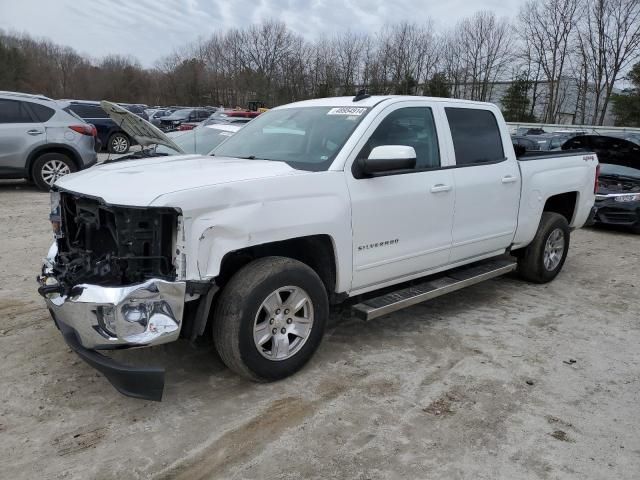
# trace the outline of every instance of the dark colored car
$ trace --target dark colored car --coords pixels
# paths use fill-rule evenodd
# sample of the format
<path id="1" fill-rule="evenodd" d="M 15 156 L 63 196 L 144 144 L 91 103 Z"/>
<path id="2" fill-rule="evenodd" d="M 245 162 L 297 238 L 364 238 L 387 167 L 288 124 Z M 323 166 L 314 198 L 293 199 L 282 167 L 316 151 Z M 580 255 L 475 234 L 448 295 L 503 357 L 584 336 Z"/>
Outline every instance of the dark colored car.
<path id="1" fill-rule="evenodd" d="M 98 137 L 103 147 L 112 153 L 119 154 L 127 153 L 130 147 L 134 142 L 120 126 L 114 122 L 102 108 L 99 102 L 70 100 L 69 105 L 70 110 L 87 122 L 96 126 Z"/>
<path id="2" fill-rule="evenodd" d="M 144 110 L 148 108 L 146 105 L 142 104 L 121 104 L 123 103 L 119 104 L 122 106 L 133 113 L 146 120 L 150 120 L 146 112 Z"/>
<path id="3" fill-rule="evenodd" d="M 530 138 L 537 143 L 539 147 L 539 150 L 546 151 L 560 149 L 565 142 L 572 136 L 561 134 L 546 134 L 544 135 L 535 135 Z"/>
<path id="4" fill-rule="evenodd" d="M 527 151 L 537 151 L 541 150 L 539 144 L 534 140 L 525 136 L 516 135 L 512 135 L 511 139 L 514 146 L 518 145 L 522 147 Z"/>
<path id="5" fill-rule="evenodd" d="M 640 143 L 616 137 L 599 135 L 585 135 L 570 139 L 563 145 L 562 150 L 581 149 L 587 149 L 596 153 L 600 163 L 600 173 L 597 188 L 594 219 L 595 223 L 605 224 L 629 227 L 636 233 L 640 233 Z"/>
<path id="6" fill-rule="evenodd" d="M 174 112 L 174 109 L 152 109 L 154 110 L 149 110 L 148 121 L 157 127 L 160 127 L 162 118 L 169 116 L 170 114 Z"/>
<path id="7" fill-rule="evenodd" d="M 180 125 L 187 122 L 192 123 L 200 123 L 210 116 L 213 112 L 212 110 L 203 108 L 186 108 L 184 109 L 179 109 L 167 116 L 161 118 L 159 128 L 165 132 L 177 130 Z"/>

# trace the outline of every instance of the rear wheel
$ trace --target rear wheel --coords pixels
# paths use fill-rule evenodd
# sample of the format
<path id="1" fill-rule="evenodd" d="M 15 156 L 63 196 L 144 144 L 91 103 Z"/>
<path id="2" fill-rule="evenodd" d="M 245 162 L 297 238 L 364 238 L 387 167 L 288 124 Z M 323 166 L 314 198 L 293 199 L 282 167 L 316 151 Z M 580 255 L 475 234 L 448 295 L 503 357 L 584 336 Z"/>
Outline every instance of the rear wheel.
<path id="1" fill-rule="evenodd" d="M 570 232 L 568 223 L 565 217 L 559 214 L 551 212 L 543 212 L 537 232 L 532 242 L 518 259 L 518 274 L 525 279 L 537 283 L 545 283 L 554 279 L 562 268 L 568 252 L 570 239 Z"/>
<path id="2" fill-rule="evenodd" d="M 130 147 L 130 142 L 129 138 L 126 134 L 120 133 L 115 133 L 109 138 L 108 143 L 108 149 L 110 153 L 118 154 L 122 154 L 127 153 Z"/>
<path id="3" fill-rule="evenodd" d="M 322 338 L 328 314 L 328 301 L 325 288 L 320 278 L 310 267 L 296 260 L 282 257 L 267 257 L 253 261 L 236 273 L 224 288 L 216 306 L 213 328 L 214 343 L 224 363 L 232 370 L 241 375 L 254 380 L 263 381 L 277 380 L 295 373 L 311 358 Z"/>
<path id="4" fill-rule="evenodd" d="M 55 152 L 50 153 L 46 153 L 38 157 L 33 164 L 31 174 L 31 178 L 38 188 L 42 190 L 49 190 L 53 185 L 57 179 L 63 176 L 78 170 L 72 160 L 66 154 Z"/>

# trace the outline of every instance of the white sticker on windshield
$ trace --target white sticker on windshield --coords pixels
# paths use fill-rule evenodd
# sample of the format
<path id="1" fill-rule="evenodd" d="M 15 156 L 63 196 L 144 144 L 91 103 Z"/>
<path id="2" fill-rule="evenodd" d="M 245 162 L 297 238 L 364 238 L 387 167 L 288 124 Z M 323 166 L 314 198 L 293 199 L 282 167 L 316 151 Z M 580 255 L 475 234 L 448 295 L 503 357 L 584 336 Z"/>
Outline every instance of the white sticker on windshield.
<path id="1" fill-rule="evenodd" d="M 222 131 L 218 133 L 220 134 L 218 135 L 225 136 L 233 136 L 233 133 L 224 131 Z"/>
<path id="2" fill-rule="evenodd" d="M 359 116 L 366 112 L 367 109 L 362 107 L 337 107 L 333 108 L 327 112 L 327 115 L 342 115 Z"/>

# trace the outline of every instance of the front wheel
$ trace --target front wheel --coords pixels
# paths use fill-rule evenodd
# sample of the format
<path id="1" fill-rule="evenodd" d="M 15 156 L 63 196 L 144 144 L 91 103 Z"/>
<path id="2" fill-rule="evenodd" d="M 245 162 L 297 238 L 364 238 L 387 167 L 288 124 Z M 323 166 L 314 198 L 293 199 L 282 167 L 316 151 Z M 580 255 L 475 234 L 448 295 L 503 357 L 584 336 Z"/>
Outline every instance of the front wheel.
<path id="1" fill-rule="evenodd" d="M 568 252 L 570 240 L 570 231 L 568 223 L 565 217 L 559 214 L 551 212 L 543 212 L 537 232 L 532 242 L 518 259 L 518 274 L 525 279 L 537 283 L 547 283 L 554 279 L 563 267 Z"/>
<path id="2" fill-rule="evenodd" d="M 314 270 L 299 261 L 283 257 L 265 257 L 251 262 L 236 273 L 222 291 L 214 313 L 213 339 L 222 360 L 233 371 L 252 380 L 269 381 L 280 379 L 295 373 L 310 359 L 322 339 L 329 310 L 327 294 L 323 283 Z"/>

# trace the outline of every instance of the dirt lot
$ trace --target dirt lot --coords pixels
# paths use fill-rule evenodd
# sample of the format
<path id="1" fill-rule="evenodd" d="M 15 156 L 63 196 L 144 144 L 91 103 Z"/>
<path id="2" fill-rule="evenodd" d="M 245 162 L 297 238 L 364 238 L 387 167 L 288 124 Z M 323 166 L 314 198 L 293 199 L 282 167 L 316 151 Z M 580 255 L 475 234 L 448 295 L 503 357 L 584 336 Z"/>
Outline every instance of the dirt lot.
<path id="1" fill-rule="evenodd" d="M 41 478 L 280 479 L 308 478 L 381 479 L 401 478 L 538 479 L 636 479 L 640 477 L 640 237 L 616 231 L 588 230 L 576 232 L 564 272 L 549 286 L 530 285 L 508 276 L 366 324 L 334 314 L 324 342 L 309 366 L 294 377 L 278 383 L 261 385 L 250 383 L 230 374 L 210 349 L 196 350 L 178 343 L 152 349 L 118 353 L 120 359 L 164 365 L 168 370 L 164 401 L 157 403 L 124 398 L 66 347 L 36 292 L 34 280 L 51 239 L 48 215 L 48 196 L 17 182 L 0 182 L 0 350 L 2 357 L 0 405 L 0 477 L 13 480 Z"/>

